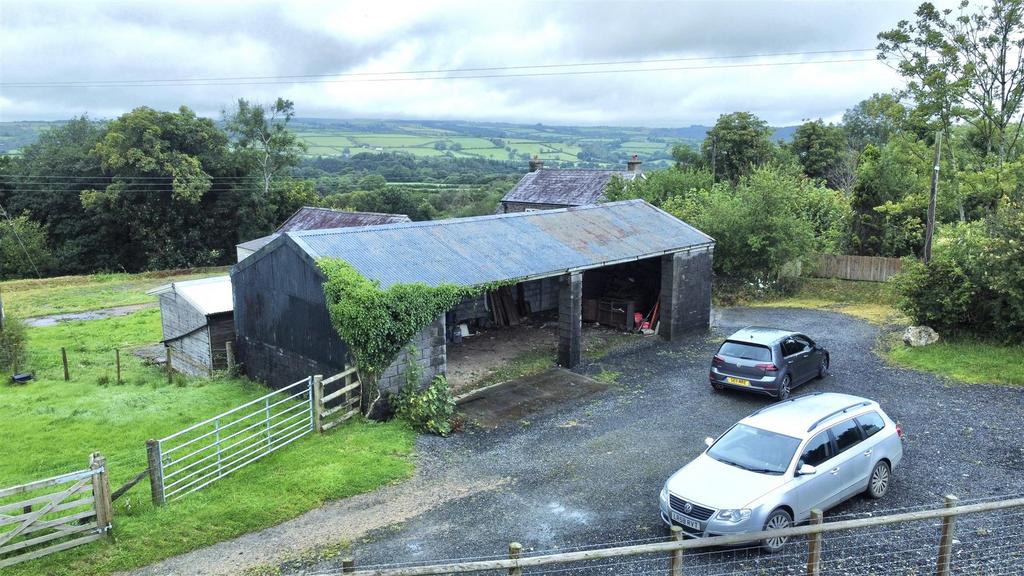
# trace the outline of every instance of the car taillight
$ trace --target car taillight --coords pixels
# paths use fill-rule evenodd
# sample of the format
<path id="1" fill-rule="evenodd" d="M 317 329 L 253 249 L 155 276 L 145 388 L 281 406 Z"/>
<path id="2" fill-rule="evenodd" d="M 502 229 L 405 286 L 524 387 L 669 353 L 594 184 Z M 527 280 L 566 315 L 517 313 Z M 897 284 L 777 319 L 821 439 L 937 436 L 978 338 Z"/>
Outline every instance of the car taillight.
<path id="1" fill-rule="evenodd" d="M 903 430 L 902 426 L 898 421 L 895 426 L 896 426 L 896 430 L 898 437 L 903 438 Z"/>
<path id="2" fill-rule="evenodd" d="M 758 364 L 754 367 L 762 369 L 767 372 L 773 372 L 779 369 L 772 363 L 761 363 L 763 364 Z"/>
<path id="3" fill-rule="evenodd" d="M 720 366 L 724 364 L 725 360 L 722 356 L 716 354 L 713 358 L 713 365 Z"/>

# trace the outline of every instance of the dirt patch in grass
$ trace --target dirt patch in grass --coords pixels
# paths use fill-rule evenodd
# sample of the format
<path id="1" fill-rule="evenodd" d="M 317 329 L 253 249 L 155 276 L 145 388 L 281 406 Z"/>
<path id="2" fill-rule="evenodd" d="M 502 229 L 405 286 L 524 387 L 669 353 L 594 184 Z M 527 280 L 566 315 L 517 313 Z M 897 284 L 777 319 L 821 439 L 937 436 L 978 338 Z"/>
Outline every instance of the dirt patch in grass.
<path id="1" fill-rule="evenodd" d="M 761 298 L 745 298 L 739 303 L 753 307 L 805 308 L 840 312 L 881 325 L 906 323 L 907 319 L 895 308 L 896 297 L 892 289 L 892 285 L 886 282 L 864 282 L 835 279 L 803 278 L 795 292 L 788 295 L 769 294 Z"/>

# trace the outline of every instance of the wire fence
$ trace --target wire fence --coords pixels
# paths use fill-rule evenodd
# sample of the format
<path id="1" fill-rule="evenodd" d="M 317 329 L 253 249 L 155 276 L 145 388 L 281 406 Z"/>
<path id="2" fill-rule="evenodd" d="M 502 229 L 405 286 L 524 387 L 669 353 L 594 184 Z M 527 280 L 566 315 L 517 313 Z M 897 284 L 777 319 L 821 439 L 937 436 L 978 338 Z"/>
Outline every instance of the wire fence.
<path id="1" fill-rule="evenodd" d="M 935 574 L 939 576 L 1024 574 L 1024 496 L 983 497 L 962 502 L 948 496 L 945 507 L 917 505 L 886 511 L 866 517 L 861 514 L 838 515 L 825 522 L 754 534 L 684 540 L 678 531 L 671 536 L 611 542 L 550 551 L 522 552 L 518 544 L 511 544 L 508 553 L 457 559 L 442 564 L 417 562 L 356 565 L 354 559 L 343 559 L 341 569 L 325 572 L 302 572 L 308 576 L 349 573 L 365 576 L 425 576 L 438 574 L 515 575 L 667 574 L 674 576 L 808 575 L 841 574 L 873 576 Z M 776 553 L 763 552 L 760 541 L 771 536 L 788 536 L 786 548 Z"/>

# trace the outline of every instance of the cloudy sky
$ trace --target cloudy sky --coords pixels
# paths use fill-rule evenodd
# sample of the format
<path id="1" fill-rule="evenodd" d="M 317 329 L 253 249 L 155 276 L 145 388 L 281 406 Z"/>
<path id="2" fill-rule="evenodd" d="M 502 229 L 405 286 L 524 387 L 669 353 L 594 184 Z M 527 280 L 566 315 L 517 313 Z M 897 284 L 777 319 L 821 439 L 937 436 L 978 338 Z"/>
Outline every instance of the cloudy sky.
<path id="1" fill-rule="evenodd" d="M 301 117 L 452 119 L 579 124 L 674 126 L 712 123 L 720 113 L 749 110 L 778 126 L 811 118 L 838 119 L 844 110 L 874 92 L 887 92 L 900 84 L 895 73 L 875 59 L 874 47 L 876 33 L 912 16 L 917 2 L 893 1 L 750 2 L 746 1 L 669 2 L 611 1 L 427 1 L 289 2 L 285 1 L 65 2 L 0 0 L 0 120 L 61 119 L 85 113 L 95 118 L 109 118 L 141 105 L 170 110 L 185 104 L 204 115 L 215 115 L 240 97 L 267 103 L 280 96 L 293 100 Z"/>

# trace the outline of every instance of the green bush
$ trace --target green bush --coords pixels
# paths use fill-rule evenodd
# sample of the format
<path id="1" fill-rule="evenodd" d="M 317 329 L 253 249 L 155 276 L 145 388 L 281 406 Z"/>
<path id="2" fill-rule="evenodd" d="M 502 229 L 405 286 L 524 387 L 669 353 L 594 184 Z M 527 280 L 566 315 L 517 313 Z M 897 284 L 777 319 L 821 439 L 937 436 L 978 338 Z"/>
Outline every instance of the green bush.
<path id="1" fill-rule="evenodd" d="M 401 391 L 393 396 L 391 401 L 397 416 L 411 424 L 415 429 L 444 436 L 450 434 L 456 405 L 446 378 L 438 375 L 427 387 L 421 390 L 416 383 L 417 378 L 408 378 L 406 384 Z"/>
<path id="2" fill-rule="evenodd" d="M 968 333 L 984 337 L 1019 342 L 1024 341 L 1024 207 L 1021 202 L 1004 199 L 995 214 L 986 220 L 940 228 L 935 244 L 932 260 L 928 265 L 912 260 L 906 262 L 902 273 L 894 279 L 898 298 L 897 306 L 915 322 L 928 325 L 947 335 Z"/>
<path id="3" fill-rule="evenodd" d="M 19 319 L 7 316 L 3 329 L 0 329 L 0 369 L 17 371 L 24 367 L 27 357 L 26 328 L 24 323 Z"/>

